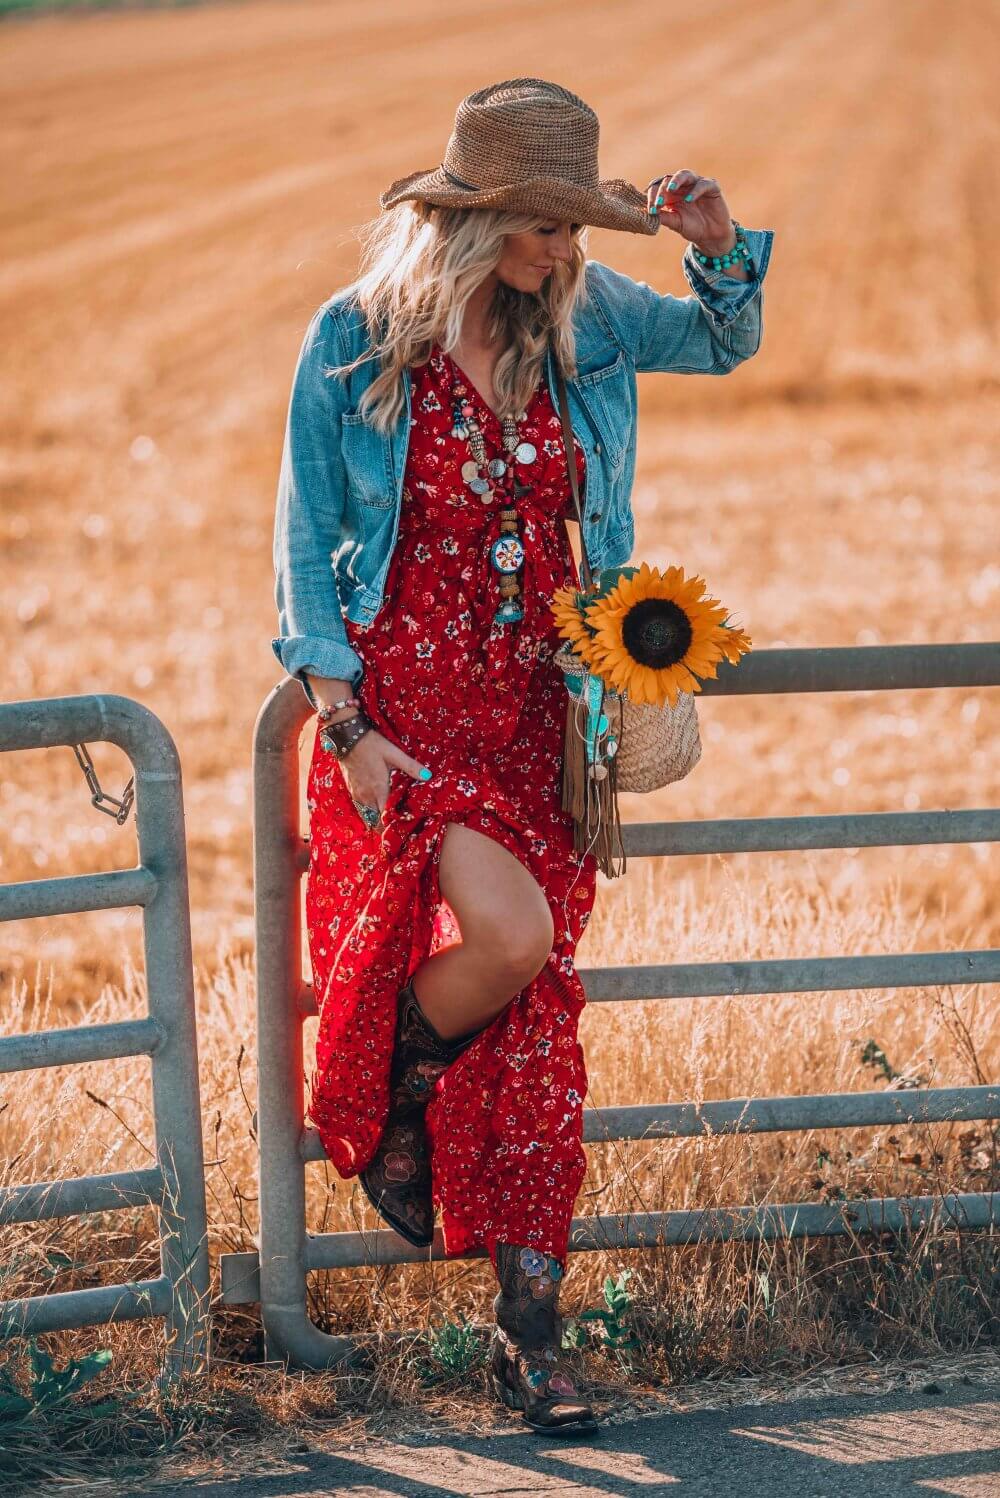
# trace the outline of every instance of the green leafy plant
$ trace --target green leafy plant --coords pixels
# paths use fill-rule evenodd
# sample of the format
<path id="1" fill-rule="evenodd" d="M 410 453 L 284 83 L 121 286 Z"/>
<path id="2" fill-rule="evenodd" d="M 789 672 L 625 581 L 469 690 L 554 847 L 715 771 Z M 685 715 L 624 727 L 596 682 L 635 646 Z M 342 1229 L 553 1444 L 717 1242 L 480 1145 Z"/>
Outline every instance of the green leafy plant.
<path id="1" fill-rule="evenodd" d="M 457 1322 L 445 1321 L 427 1333 L 424 1340 L 424 1354 L 410 1360 L 410 1367 L 424 1384 L 434 1384 L 467 1375 L 484 1361 L 486 1352 L 482 1331 L 463 1317 Z"/>
<path id="2" fill-rule="evenodd" d="M 84 1469 L 83 1464 L 99 1455 L 109 1457 L 120 1448 L 124 1419 L 146 1449 L 157 1440 L 157 1421 L 136 1416 L 124 1403 L 132 1396 L 104 1398 L 79 1397 L 81 1392 L 108 1367 L 113 1358 L 110 1349 L 101 1349 L 57 1367 L 52 1357 L 33 1340 L 28 1344 L 26 1357 L 0 1365 L 0 1483 L 14 1486 L 56 1474 L 78 1476 Z"/>
<path id="3" fill-rule="evenodd" d="M 862 1046 L 859 1041 L 861 1064 L 880 1074 L 898 1090 L 911 1089 L 927 1085 L 931 1077 L 922 1071 L 910 1074 L 898 1072 L 890 1062 L 885 1052 L 874 1039 L 870 1039 Z"/>
<path id="4" fill-rule="evenodd" d="M 563 1346 L 577 1349 L 586 1345 L 588 1337 L 581 1323 L 598 1323 L 601 1329 L 600 1343 L 603 1348 L 617 1354 L 627 1366 L 632 1362 L 631 1355 L 641 1344 L 634 1334 L 629 1318 L 634 1301 L 628 1289 L 628 1280 L 633 1276 L 634 1270 L 626 1269 L 621 1272 L 616 1279 L 609 1275 L 605 1278 L 603 1290 L 605 1307 L 584 1310 L 578 1317 L 568 1319 L 564 1326 Z"/>
<path id="5" fill-rule="evenodd" d="M 63 1369 L 57 1369 L 51 1356 L 32 1341 L 29 1345 L 29 1361 L 30 1377 L 25 1394 L 19 1391 L 8 1366 L 0 1367 L 0 1421 L 17 1418 L 65 1400 L 102 1372 L 113 1361 L 110 1349 L 99 1349 L 79 1359 L 71 1359 Z"/>

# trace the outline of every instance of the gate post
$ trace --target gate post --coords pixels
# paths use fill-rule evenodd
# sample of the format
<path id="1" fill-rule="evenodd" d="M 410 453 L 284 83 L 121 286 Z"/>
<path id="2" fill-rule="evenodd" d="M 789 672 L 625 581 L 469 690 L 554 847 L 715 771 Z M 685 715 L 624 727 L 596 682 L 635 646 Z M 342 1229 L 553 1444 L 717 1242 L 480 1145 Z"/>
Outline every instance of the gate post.
<path id="1" fill-rule="evenodd" d="M 357 1353 L 352 1339 L 324 1334 L 308 1316 L 306 1293 L 305 1169 L 301 1151 L 304 1111 L 303 1005 L 301 892 L 309 851 L 299 826 L 299 743 L 303 725 L 313 712 L 302 689 L 290 680 L 275 687 L 264 702 L 255 724 L 253 758 L 254 806 L 254 860 L 258 1037 L 258 1131 L 260 1202 L 259 1263 L 261 1305 L 267 1357 L 306 1367 L 327 1367 L 351 1360 Z"/>
<path id="2" fill-rule="evenodd" d="M 150 1012 L 160 1023 L 164 1036 L 154 1055 L 151 1072 L 156 1154 L 166 1185 L 160 1208 L 161 1270 L 175 1288 L 166 1321 L 168 1370 L 173 1374 L 204 1360 L 208 1352 L 209 1269 L 195 995 L 181 768 L 176 749 L 165 729 L 154 719 L 161 731 L 162 769 L 137 769 L 136 809 L 139 861 L 157 877 L 156 893 L 144 910 L 143 935 Z"/>

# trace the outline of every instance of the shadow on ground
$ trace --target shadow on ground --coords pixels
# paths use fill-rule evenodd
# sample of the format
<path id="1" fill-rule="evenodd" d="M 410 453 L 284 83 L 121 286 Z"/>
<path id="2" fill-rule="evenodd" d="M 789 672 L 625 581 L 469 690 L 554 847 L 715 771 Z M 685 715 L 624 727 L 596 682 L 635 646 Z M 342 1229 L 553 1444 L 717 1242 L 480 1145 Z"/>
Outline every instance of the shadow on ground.
<path id="1" fill-rule="evenodd" d="M 899 1391 L 874 1397 L 828 1396 L 769 1404 L 655 1415 L 603 1425 L 595 1437 L 571 1440 L 532 1435 L 514 1419 L 509 1433 L 480 1438 L 437 1431 L 397 1440 L 373 1439 L 338 1454 L 308 1449 L 269 1474 L 146 1487 L 137 1497 L 194 1491 L 201 1498 L 295 1498 L 324 1493 L 372 1498 L 423 1498 L 427 1495 L 574 1495 L 578 1498 L 624 1498 L 674 1490 L 721 1498 L 737 1493 L 793 1495 L 797 1498 L 887 1498 L 905 1494 L 921 1498 L 1000 1498 L 1000 1397 L 991 1390 L 957 1382 L 938 1385 L 939 1393 Z"/>

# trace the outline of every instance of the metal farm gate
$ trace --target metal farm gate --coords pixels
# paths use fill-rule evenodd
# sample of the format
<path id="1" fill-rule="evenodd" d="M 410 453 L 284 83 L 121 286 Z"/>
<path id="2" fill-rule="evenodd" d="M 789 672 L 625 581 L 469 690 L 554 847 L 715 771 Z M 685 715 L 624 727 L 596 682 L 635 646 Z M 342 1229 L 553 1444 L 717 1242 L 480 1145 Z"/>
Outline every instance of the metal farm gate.
<path id="1" fill-rule="evenodd" d="M 327 1367 L 350 1355 L 351 1340 L 322 1333 L 307 1315 L 306 1275 L 316 1270 L 441 1258 L 440 1228 L 432 1251 L 414 1248 L 392 1232 L 309 1234 L 305 1224 L 305 1166 L 324 1157 L 316 1132 L 304 1127 L 303 1020 L 317 1009 L 301 968 L 300 881 L 310 857 L 299 819 L 299 740 L 311 710 L 299 682 L 285 679 L 267 698 L 257 720 L 254 749 L 255 887 L 258 996 L 260 1207 L 259 1252 L 222 1256 L 223 1301 L 231 1305 L 260 1301 L 269 1355 L 305 1367 Z M 1000 950 L 990 949 L 579 969 L 589 1002 L 994 982 L 1000 979 Z M 588 1109 L 584 1121 L 585 1141 L 643 1139 L 1000 1117 L 1000 1086 L 973 1086 L 715 1101 Z M 934 1197 L 863 1199 L 830 1205 L 809 1203 L 576 1218 L 569 1242 L 578 1251 L 741 1238 L 802 1237 L 901 1229 L 940 1207 L 954 1223 L 973 1228 L 1000 1222 L 1000 1203 L 984 1192 Z M 648 857 L 988 841 L 1000 838 L 1000 809 L 984 809 L 639 823 L 622 828 L 628 855 Z M 996 686 L 1000 683 L 1000 643 L 958 645 L 759 650 L 704 684 L 703 696 Z"/>
<path id="2" fill-rule="evenodd" d="M 155 1203 L 159 1216 L 161 1273 L 150 1280 L 0 1301 L 0 1337 L 14 1337 L 142 1317 L 165 1317 L 167 1337 L 166 1375 L 172 1376 L 205 1357 L 209 1284 L 204 1177 L 187 873 L 180 763 L 173 740 L 159 719 L 138 703 L 117 695 L 91 695 L 0 704 L 0 752 L 105 741 L 121 747 L 132 762 L 140 862 L 132 869 L 0 885 L 0 921 L 136 906 L 142 908 L 148 1013 L 129 1021 L 0 1038 L 0 1073 L 144 1055 L 150 1055 L 157 1163 L 150 1168 L 76 1179 L 18 1185 L 0 1190 L 0 1224 L 22 1223 Z M 77 755 L 95 789 L 89 757 Z M 127 815 L 129 798 L 114 803 Z M 93 802 L 110 801 L 97 790 Z"/>

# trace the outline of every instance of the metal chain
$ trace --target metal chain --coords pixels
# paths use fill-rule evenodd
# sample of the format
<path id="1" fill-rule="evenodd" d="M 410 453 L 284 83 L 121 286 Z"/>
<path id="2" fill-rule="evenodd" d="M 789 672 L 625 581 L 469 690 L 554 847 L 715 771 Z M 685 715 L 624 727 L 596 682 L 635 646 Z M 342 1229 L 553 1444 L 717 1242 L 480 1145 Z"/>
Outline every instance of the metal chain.
<path id="1" fill-rule="evenodd" d="M 100 811 L 115 818 L 118 825 L 123 825 L 127 820 L 134 801 L 134 775 L 129 778 L 120 800 L 109 794 L 101 788 L 93 762 L 86 745 L 76 743 L 73 748 L 90 790 L 92 804 Z"/>

